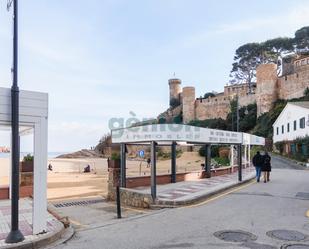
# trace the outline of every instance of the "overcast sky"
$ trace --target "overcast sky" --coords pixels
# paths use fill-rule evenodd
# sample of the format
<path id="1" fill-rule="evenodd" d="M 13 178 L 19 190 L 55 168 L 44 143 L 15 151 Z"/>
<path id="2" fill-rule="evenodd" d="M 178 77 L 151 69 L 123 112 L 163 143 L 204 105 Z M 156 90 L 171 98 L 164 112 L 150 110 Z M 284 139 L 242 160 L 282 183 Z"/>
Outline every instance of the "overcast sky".
<path id="1" fill-rule="evenodd" d="M 196 87 L 197 96 L 213 90 L 222 91 L 224 86 L 229 80 L 229 74 L 235 50 L 241 45 L 248 42 L 261 41 L 279 36 L 293 36 L 296 30 L 309 24 L 309 0 L 263 0 L 255 1 L 241 0 L 112 0 L 25 0 L 19 2 L 19 50 L 20 54 L 19 69 L 19 84 L 21 89 L 49 92 L 49 151 L 70 151 L 94 146 L 102 135 L 109 131 L 108 120 L 114 117 L 131 117 L 130 110 L 138 119 L 153 117 L 162 112 L 168 107 L 168 80 L 175 73 L 182 81 L 184 86 L 192 85 Z M 11 83 L 10 69 L 12 62 L 12 12 L 6 11 L 6 1 L 0 1 L 0 87 L 10 87 Z M 7 134 L 0 133 L 0 145 L 7 143 Z M 22 150 L 28 150 L 27 146 Z"/>

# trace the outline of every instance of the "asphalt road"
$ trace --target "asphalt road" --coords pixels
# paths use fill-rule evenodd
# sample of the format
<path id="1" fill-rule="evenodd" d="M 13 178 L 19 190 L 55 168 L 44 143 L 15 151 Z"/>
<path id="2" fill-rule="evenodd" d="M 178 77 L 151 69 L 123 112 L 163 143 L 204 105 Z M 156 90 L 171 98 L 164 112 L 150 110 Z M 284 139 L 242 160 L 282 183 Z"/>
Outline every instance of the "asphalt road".
<path id="1" fill-rule="evenodd" d="M 302 166 L 297 164 L 291 160 L 286 159 L 280 156 L 274 155 L 271 156 L 272 160 L 272 166 L 273 168 L 286 169 L 293 169 L 302 170 L 305 168 Z"/>
<path id="2" fill-rule="evenodd" d="M 183 208 L 161 210 L 127 219 L 116 220 L 112 223 L 102 224 L 98 227 L 78 231 L 74 237 L 65 244 L 53 247 L 57 249 L 127 249 L 141 249 L 145 248 L 160 249 L 180 248 L 233 249 L 237 248 L 266 249 L 278 248 L 287 243 L 296 243 L 270 237 L 265 233 L 275 230 L 289 230 L 309 235 L 309 218 L 305 216 L 309 206 L 309 170 L 303 170 L 287 169 L 295 167 L 286 162 L 282 165 L 281 159 L 273 158 L 273 169 L 270 183 L 251 183 L 234 192 L 197 205 Z M 242 231 L 252 233 L 256 240 L 249 240 L 245 242 L 236 242 L 224 241 L 214 236 L 214 233 L 223 230 Z M 299 241 L 298 243 L 308 244 L 309 249 L 309 239 L 307 242 Z M 285 235 L 296 235 L 286 231 Z M 296 247 L 300 249 L 308 247 Z M 276 169 L 280 167 L 285 169 Z"/>

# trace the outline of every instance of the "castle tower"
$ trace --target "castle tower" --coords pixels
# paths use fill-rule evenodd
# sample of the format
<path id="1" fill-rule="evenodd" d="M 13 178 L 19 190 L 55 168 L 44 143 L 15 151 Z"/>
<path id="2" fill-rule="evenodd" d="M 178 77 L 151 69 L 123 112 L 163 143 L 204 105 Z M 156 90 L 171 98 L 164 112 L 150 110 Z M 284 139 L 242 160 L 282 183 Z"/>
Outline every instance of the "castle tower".
<path id="1" fill-rule="evenodd" d="M 256 74 L 257 85 L 256 90 L 257 113 L 257 116 L 259 116 L 266 112 L 271 111 L 269 110 L 273 107 L 273 103 L 277 100 L 278 97 L 277 92 L 277 82 L 278 78 L 277 73 L 277 65 L 272 63 L 268 64 L 263 64 L 257 67 Z"/>
<path id="2" fill-rule="evenodd" d="M 181 81 L 180 79 L 172 78 L 174 79 L 169 79 L 168 84 L 169 82 L 169 90 L 170 96 L 169 101 L 171 107 L 173 102 L 174 101 L 178 101 L 179 103 L 181 102 L 180 95 L 182 90 L 181 87 Z"/>
<path id="3" fill-rule="evenodd" d="M 195 119 L 195 88 L 193 87 L 184 87 L 183 90 L 182 94 L 183 112 L 183 123 L 186 124 Z"/>

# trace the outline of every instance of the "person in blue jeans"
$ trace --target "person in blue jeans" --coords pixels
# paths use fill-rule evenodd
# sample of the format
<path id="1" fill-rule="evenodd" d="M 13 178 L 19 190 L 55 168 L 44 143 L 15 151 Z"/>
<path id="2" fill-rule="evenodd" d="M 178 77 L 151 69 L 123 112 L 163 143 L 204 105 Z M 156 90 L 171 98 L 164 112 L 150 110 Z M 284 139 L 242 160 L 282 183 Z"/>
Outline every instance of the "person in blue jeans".
<path id="1" fill-rule="evenodd" d="M 257 182 L 260 182 L 261 172 L 262 167 L 264 162 L 263 157 L 260 153 L 261 152 L 257 151 L 256 155 L 253 157 L 252 162 L 256 170 L 256 178 Z"/>

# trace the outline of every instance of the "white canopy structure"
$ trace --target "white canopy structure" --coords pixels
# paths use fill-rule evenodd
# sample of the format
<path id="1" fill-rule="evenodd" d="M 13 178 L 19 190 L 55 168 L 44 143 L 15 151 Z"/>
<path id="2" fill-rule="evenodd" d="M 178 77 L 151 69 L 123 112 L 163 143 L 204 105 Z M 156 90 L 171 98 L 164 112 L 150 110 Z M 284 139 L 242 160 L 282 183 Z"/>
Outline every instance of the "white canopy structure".
<path id="1" fill-rule="evenodd" d="M 34 133 L 34 171 L 33 202 L 33 234 L 37 234 L 46 231 L 47 222 L 47 159 L 48 117 L 48 93 L 42 93 L 26 91 L 20 91 L 19 111 L 20 131 L 20 136 L 25 135 L 30 133 Z M 11 126 L 11 89 L 5 88 L 0 88 L 0 128 L 9 127 Z"/>
<path id="2" fill-rule="evenodd" d="M 213 144 L 220 144 L 237 145 L 238 149 L 237 158 L 239 169 L 238 177 L 239 181 L 242 181 L 242 145 L 245 145 L 245 160 L 250 162 L 250 145 L 265 145 L 265 138 L 245 133 L 214 129 L 204 128 L 180 124 L 153 124 L 149 125 L 125 128 L 115 129 L 111 131 L 112 143 L 116 143 L 121 145 L 121 156 L 120 183 L 122 187 L 125 187 L 126 181 L 126 173 L 125 144 L 151 144 L 151 160 L 152 164 L 151 171 L 151 193 L 154 200 L 156 196 L 156 145 L 171 145 L 171 182 L 176 183 L 176 145 L 205 145 L 206 147 L 205 167 L 208 177 L 211 177 L 210 146 Z"/>
<path id="3" fill-rule="evenodd" d="M 134 144 L 139 143 L 149 143 L 154 141 L 167 144 L 175 141 L 180 144 L 184 142 L 188 144 L 231 144 L 254 145 L 265 145 L 265 138 L 246 133 L 214 129 L 204 128 L 180 124 L 154 124 L 150 125 L 116 129 L 112 130 L 112 143 L 119 143 Z"/>

